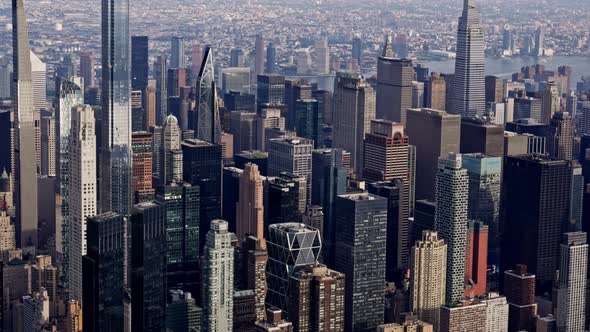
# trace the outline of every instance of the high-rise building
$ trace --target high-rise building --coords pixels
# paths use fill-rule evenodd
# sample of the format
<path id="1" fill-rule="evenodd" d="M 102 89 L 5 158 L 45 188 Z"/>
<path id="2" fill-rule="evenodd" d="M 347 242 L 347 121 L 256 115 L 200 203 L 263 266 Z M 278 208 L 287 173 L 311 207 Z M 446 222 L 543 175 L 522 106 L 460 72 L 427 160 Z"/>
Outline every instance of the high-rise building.
<path id="1" fill-rule="evenodd" d="M 534 45 L 533 56 L 543 56 L 544 54 L 544 31 L 542 27 L 540 27 L 535 31 L 534 38 Z"/>
<path id="2" fill-rule="evenodd" d="M 147 129 L 156 125 L 156 84 L 154 80 L 150 80 L 146 89 L 143 100 L 144 110 L 144 122 L 143 126 Z"/>
<path id="3" fill-rule="evenodd" d="M 504 86 L 503 80 L 498 77 L 489 75 L 485 77 L 485 98 L 486 106 L 488 102 L 489 103 L 502 103 L 504 96 L 504 89 L 503 84 Z"/>
<path id="4" fill-rule="evenodd" d="M 385 231 L 387 224 L 387 200 L 378 196 L 366 193 L 356 193 L 337 196 L 335 203 L 336 211 L 335 224 L 340 226 L 335 230 L 335 252 L 339 253 L 335 256 L 334 269 L 345 274 L 346 278 L 344 303 L 345 301 L 345 332 L 358 331 L 374 331 L 377 326 L 384 323 L 384 306 L 383 287 L 385 280 L 386 241 L 387 235 Z"/>
<path id="5" fill-rule="evenodd" d="M 275 72 L 276 60 L 276 48 L 272 42 L 270 43 L 269 43 L 267 48 L 266 51 L 266 56 L 265 73 L 273 73 Z"/>
<path id="6" fill-rule="evenodd" d="M 58 269 L 52 265 L 52 261 L 51 256 L 46 255 L 36 256 L 35 263 L 31 266 L 31 292 L 33 293 L 46 291 L 46 296 L 49 303 L 49 313 L 52 317 L 57 315 L 57 308 L 58 300 L 57 295 Z"/>
<path id="7" fill-rule="evenodd" d="M 180 68 L 186 68 L 186 63 L 185 48 L 184 39 L 181 37 L 172 37 L 171 42 L 171 50 L 170 67 L 175 69 Z"/>
<path id="8" fill-rule="evenodd" d="M 259 74 L 256 79 L 257 79 L 257 89 L 256 100 L 257 104 L 268 104 L 273 105 L 277 107 L 285 103 L 285 96 L 286 92 L 285 85 L 285 77 L 280 75 L 274 74 Z"/>
<path id="9" fill-rule="evenodd" d="M 211 221 L 221 217 L 222 201 L 222 153 L 221 146 L 204 141 L 195 139 L 184 140 L 181 146 L 183 154 L 183 172 L 184 180 L 192 185 L 200 187 L 199 238 L 199 246 L 201 251 L 205 243 L 205 239 Z"/>
<path id="10" fill-rule="evenodd" d="M 275 89 L 277 97 L 277 99 L 282 98 L 282 103 L 286 104 L 286 115 L 284 116 L 286 119 L 286 127 L 290 130 L 295 130 L 297 120 L 296 115 L 296 101 L 302 99 L 313 99 L 313 91 L 311 84 L 305 80 L 285 79 L 283 77 L 283 86 L 278 85 L 278 81 Z M 261 94 L 259 89 L 259 103 L 265 99 L 260 99 Z M 279 96 L 279 91 L 283 91 L 283 97 Z M 261 95 L 265 97 L 265 94 Z"/>
<path id="11" fill-rule="evenodd" d="M 363 49 L 363 43 L 361 38 L 359 37 L 354 37 L 352 41 L 352 58 L 357 61 L 356 62 L 359 67 L 362 65 Z"/>
<path id="12" fill-rule="evenodd" d="M 239 201 L 236 207 L 238 212 L 237 215 L 237 236 L 242 240 L 249 236 L 253 236 L 261 240 L 264 248 L 264 228 L 263 183 L 257 164 L 246 164 L 244 171 L 240 176 L 239 193 Z"/>
<path id="13" fill-rule="evenodd" d="M 87 222 L 87 253 L 83 258 L 83 298 L 82 305 L 84 317 L 83 324 L 83 330 L 92 332 L 105 331 L 122 331 L 124 322 L 123 303 L 126 268 L 125 258 L 126 244 L 126 218 L 113 212 L 90 217 Z"/>
<path id="14" fill-rule="evenodd" d="M 129 0 L 102 1 L 102 126 L 100 148 L 100 201 L 101 207 L 100 211 L 104 213 L 110 211 L 125 215 L 129 213 L 132 201 L 131 188 L 131 107 L 130 103 L 131 91 L 131 68 L 129 26 Z"/>
<path id="15" fill-rule="evenodd" d="M 223 92 L 228 94 L 232 92 L 237 93 L 249 94 L 251 90 L 251 72 L 250 68 L 246 67 L 230 67 L 221 69 L 221 84 Z M 229 105 L 225 105 L 226 107 Z"/>
<path id="16" fill-rule="evenodd" d="M 412 108 L 412 83 L 414 76 L 412 61 L 408 59 L 400 59 L 394 58 L 393 51 L 391 47 L 391 36 L 387 35 L 382 54 L 378 60 L 376 98 L 376 118 L 393 121 L 405 124 L 405 114 L 407 109 Z"/>
<path id="17" fill-rule="evenodd" d="M 233 322 L 234 268 L 234 248 L 231 246 L 233 234 L 228 231 L 228 225 L 226 221 L 220 220 L 212 220 L 206 241 L 204 253 L 203 268 L 203 289 L 202 293 L 203 313 L 203 318 L 201 331 L 208 332 L 217 332 L 232 331 Z"/>
<path id="18" fill-rule="evenodd" d="M 132 331 L 161 331 L 165 329 L 165 318 L 167 297 L 166 282 L 166 223 L 164 206 L 158 203 L 147 202 L 135 205 L 132 209 L 132 214 L 130 218 L 130 271 L 131 303 Z"/>
<path id="19" fill-rule="evenodd" d="M 35 111 L 39 111 L 47 108 L 47 65 L 42 61 L 39 58 L 34 52 L 30 51 L 30 56 L 32 76 L 32 91 L 33 103 Z M 15 66 L 15 74 L 16 70 L 17 66 Z"/>
<path id="20" fill-rule="evenodd" d="M 244 64 L 244 58 L 243 52 L 241 48 L 232 48 L 230 52 L 230 64 L 229 66 L 234 68 L 237 67 L 242 67 Z"/>
<path id="21" fill-rule="evenodd" d="M 0 255 L 4 255 L 5 252 L 16 249 L 15 232 L 15 224 L 11 223 L 11 219 L 9 215 L 3 209 L 0 213 Z"/>
<path id="22" fill-rule="evenodd" d="M 265 52 L 264 40 L 262 36 L 263 35 L 256 35 L 255 44 L 254 54 L 255 58 L 254 67 L 254 73 L 257 75 L 263 74 L 264 70 L 265 60 L 265 56 L 264 52 Z"/>
<path id="23" fill-rule="evenodd" d="M 483 116 L 485 109 L 485 46 L 483 30 L 480 26 L 480 20 L 478 11 L 476 9 L 474 0 L 464 0 L 463 13 L 459 20 L 457 39 L 457 55 L 455 65 L 453 108 L 450 113 L 468 117 Z"/>
<path id="24" fill-rule="evenodd" d="M 196 78 L 199 72 L 202 63 L 203 57 L 203 48 L 200 44 L 195 44 L 191 46 L 191 76 L 194 80 Z"/>
<path id="25" fill-rule="evenodd" d="M 67 304 L 66 332 L 82 332 L 83 324 L 83 315 L 81 303 L 77 301 L 71 300 Z"/>
<path id="26" fill-rule="evenodd" d="M 489 226 L 479 221 L 469 221 L 466 241 L 465 264 L 465 285 L 464 296 L 468 298 L 475 298 L 481 296 L 487 292 L 487 274 L 488 264 L 487 266 Z"/>
<path id="27" fill-rule="evenodd" d="M 334 98 L 334 108 L 339 110 L 334 113 L 333 143 L 334 147 L 343 149 L 351 153 L 351 160 L 353 172 L 357 177 L 361 178 L 363 163 L 363 143 L 365 138 L 365 134 L 369 132 L 371 120 L 375 119 L 376 109 L 375 92 L 371 86 L 357 74 L 345 73 L 341 72 L 336 75 Z"/>
<path id="28" fill-rule="evenodd" d="M 230 132 L 234 137 L 233 150 L 237 152 L 252 150 L 256 149 L 257 129 L 257 125 L 256 121 L 257 117 L 257 113 L 252 113 L 237 111 L 230 112 Z"/>
<path id="29" fill-rule="evenodd" d="M 537 315 L 537 305 L 535 302 L 535 275 L 528 273 L 526 265 L 516 265 L 515 270 L 505 270 L 504 275 L 503 292 L 506 296 L 509 307 L 509 331 L 520 331 L 533 329 L 535 318 Z"/>
<path id="30" fill-rule="evenodd" d="M 162 126 L 162 139 L 160 147 L 159 185 L 166 185 L 172 182 L 178 182 L 182 180 L 183 176 L 183 155 L 181 149 L 181 133 L 177 118 L 172 115 L 168 115 L 165 120 Z"/>
<path id="31" fill-rule="evenodd" d="M 85 52 L 86 53 L 81 53 L 80 58 L 80 75 L 83 79 L 85 87 L 94 87 L 95 83 L 95 62 L 93 54 Z"/>
<path id="32" fill-rule="evenodd" d="M 203 62 L 197 80 L 197 91 L 198 99 L 194 125 L 195 134 L 195 138 L 216 144 L 220 144 L 221 127 L 217 91 L 214 75 L 214 71 L 213 52 L 211 48 L 207 47 L 205 49 Z"/>
<path id="33" fill-rule="evenodd" d="M 546 86 L 542 94 L 541 109 L 541 123 L 549 125 L 554 115 L 555 114 L 560 112 L 560 107 L 561 103 L 560 96 L 557 85 L 554 81 L 549 81 Z"/>
<path id="34" fill-rule="evenodd" d="M 256 332 L 254 323 L 257 322 L 255 300 L 255 292 L 251 289 L 244 290 L 235 290 L 233 297 L 233 331 Z"/>
<path id="35" fill-rule="evenodd" d="M 588 250 L 587 237 L 587 233 L 583 232 L 564 233 L 560 249 L 560 254 L 559 279 L 557 293 L 557 325 L 558 331 L 583 331 L 585 327 L 586 309 L 587 304 L 586 300 L 587 284 Z"/>
<path id="36" fill-rule="evenodd" d="M 500 294 L 492 292 L 481 296 L 482 302 L 486 304 L 486 332 L 508 332 L 509 306 L 506 297 L 498 295 Z"/>
<path id="37" fill-rule="evenodd" d="M 311 200 L 312 161 L 312 156 L 313 146 L 311 141 L 296 137 L 284 137 L 284 138 L 270 139 L 268 148 L 269 154 L 269 176 L 278 176 L 285 172 L 293 174 L 297 176 L 304 177 L 306 182 L 306 193 L 305 202 L 310 204 Z M 305 212 L 305 207 L 302 208 L 301 211 Z"/>
<path id="38" fill-rule="evenodd" d="M 268 260 L 266 274 L 268 289 L 266 301 L 268 306 L 272 306 L 280 308 L 288 315 L 290 302 L 289 291 L 289 284 L 291 279 L 296 272 L 304 266 L 316 264 L 322 247 L 319 230 L 300 223 L 279 223 L 271 224 L 268 228 L 267 247 L 268 245 Z"/>
<path id="39" fill-rule="evenodd" d="M 444 305 L 440 307 L 440 332 L 488 332 L 486 327 L 487 319 L 487 305 L 484 303 L 461 303 L 456 306 Z"/>
<path id="40" fill-rule="evenodd" d="M 573 127 L 574 123 L 574 119 L 566 112 L 555 112 L 551 118 L 547 132 L 547 152 L 551 158 L 563 160 L 573 160 L 574 129 Z"/>
<path id="41" fill-rule="evenodd" d="M 184 292 L 180 290 L 172 290 L 168 293 L 170 299 L 166 306 L 166 329 L 176 332 L 177 331 L 199 331 L 201 322 L 202 309 L 195 304 L 195 300 L 190 292 Z"/>
<path id="42" fill-rule="evenodd" d="M 71 136 L 69 142 L 69 182 L 68 195 L 69 217 L 69 227 L 64 239 L 68 244 L 68 284 L 70 299 L 82 302 L 82 257 L 87 254 L 87 248 L 86 239 L 89 237 L 87 233 L 87 218 L 97 214 L 97 195 L 96 154 L 95 116 L 92 107 L 86 105 L 72 108 L 71 113 Z"/>
<path id="43" fill-rule="evenodd" d="M 345 278 L 344 274 L 329 269 L 324 265 L 316 264 L 303 267 L 293 274 L 290 281 L 289 290 L 289 320 L 293 323 L 294 331 L 344 331 L 344 306 Z"/>
<path id="44" fill-rule="evenodd" d="M 165 56 L 158 56 L 154 64 L 154 77 L 156 81 L 156 125 L 162 125 L 166 116 L 168 115 L 167 108 L 168 98 L 167 85 L 168 82 L 167 77 L 168 69 L 167 65 L 167 61 Z"/>
<path id="45" fill-rule="evenodd" d="M 513 267 L 517 264 L 525 264 L 536 277 L 536 290 L 539 295 L 551 290 L 553 280 L 559 265 L 558 256 L 561 234 L 567 230 L 569 219 L 572 169 L 571 162 L 562 160 L 553 160 L 537 155 L 507 156 L 504 161 L 501 200 L 502 211 L 501 230 L 502 237 L 501 250 L 501 261 L 504 269 Z"/>
<path id="46" fill-rule="evenodd" d="M 267 225 L 271 225 L 277 223 L 296 223 L 300 222 L 306 206 L 307 188 L 305 177 L 295 175 L 288 173 L 283 173 L 276 177 L 268 177 L 266 182 L 265 219 L 265 233 L 267 230 Z"/>
<path id="47" fill-rule="evenodd" d="M 131 132 L 142 131 L 144 128 L 144 121 L 145 123 L 144 114 L 144 110 L 142 106 L 143 99 L 142 96 L 142 92 L 139 90 L 132 90 L 131 93 Z"/>
<path id="48" fill-rule="evenodd" d="M 234 158 L 235 166 L 240 169 L 243 169 L 247 163 L 252 163 L 257 165 L 262 176 L 268 176 L 268 153 L 255 150 L 250 151 L 243 151 L 240 153 L 235 154 Z"/>
<path id="49" fill-rule="evenodd" d="M 443 111 L 430 109 L 412 109 L 407 111 L 406 133 L 410 140 L 410 144 L 416 146 L 416 173 L 421 175 L 416 177 L 415 194 L 416 199 L 427 199 L 434 200 L 435 196 L 435 177 L 438 171 L 437 165 L 439 157 L 444 156 L 451 152 L 458 153 L 460 148 L 460 133 L 461 129 L 460 118 L 458 115 L 449 114 Z M 424 131 L 432 135 L 423 135 Z"/>
<path id="50" fill-rule="evenodd" d="M 256 322 L 256 331 L 263 332 L 290 332 L 294 331 L 292 323 L 282 318 L 283 314 L 282 310 L 275 307 L 269 307 L 266 311 L 266 319 L 261 321 Z"/>
<path id="51" fill-rule="evenodd" d="M 46 327 L 49 322 L 50 315 L 49 310 L 49 301 L 46 289 L 42 289 L 29 295 L 22 296 L 21 302 L 19 301 L 17 305 L 18 315 L 21 321 L 19 324 L 20 325 L 18 330 L 27 331 L 41 331 Z"/>
<path id="52" fill-rule="evenodd" d="M 461 123 L 460 152 L 463 153 L 482 153 L 494 157 L 500 157 L 504 155 L 503 143 L 504 135 L 504 127 L 492 124 L 484 120 L 477 118 L 462 118 Z"/>
<path id="53" fill-rule="evenodd" d="M 483 154 L 463 154 L 462 163 L 462 167 L 467 170 L 468 178 L 469 176 L 468 215 L 469 219 L 481 221 L 489 227 L 489 241 L 488 258 L 491 263 L 495 264 L 499 264 L 500 236 L 500 203 L 501 183 L 502 157 L 490 157 Z"/>
<path id="54" fill-rule="evenodd" d="M 328 42 L 326 38 L 322 38 L 316 41 L 314 46 L 315 48 L 315 57 L 316 61 L 315 65 L 317 73 L 322 74 L 328 74 L 330 71 L 330 49 L 328 45 Z"/>
<path id="55" fill-rule="evenodd" d="M 198 291 L 197 283 L 198 277 L 199 247 L 200 249 L 199 234 L 199 187 L 184 183 L 171 183 L 171 184 L 157 188 L 156 201 L 164 207 L 166 224 L 166 261 L 167 265 L 166 272 L 167 276 L 166 289 L 182 289 L 189 292 L 194 292 Z"/>
<path id="56" fill-rule="evenodd" d="M 148 49 L 148 36 L 131 36 L 131 66 L 132 90 L 139 90 L 143 94 L 148 86 L 148 74 L 149 70 L 148 57 L 149 52 Z"/>
<path id="57" fill-rule="evenodd" d="M 281 116 L 281 109 L 274 107 L 269 104 L 261 104 L 256 120 L 256 148 L 261 151 L 267 151 L 267 137 L 266 133 L 267 129 L 274 129 L 285 130 L 285 118 Z"/>
<path id="58" fill-rule="evenodd" d="M 51 116 L 45 116 L 41 118 L 41 175 L 55 177 L 57 172 L 56 171 L 57 162 L 56 161 L 56 127 L 55 118 L 52 114 Z"/>
<path id="59" fill-rule="evenodd" d="M 421 320 L 432 324 L 437 332 L 440 325 L 440 306 L 444 304 L 446 295 L 445 293 L 447 262 L 447 245 L 444 240 L 439 238 L 437 233 L 432 231 L 424 231 L 422 234 L 422 240 L 416 242 L 411 251 L 411 267 L 412 272 L 410 286 L 410 308 L 417 316 Z"/>
<path id="60" fill-rule="evenodd" d="M 433 109 L 442 110 L 446 111 L 446 85 L 444 77 L 433 73 L 429 79 L 425 83 L 424 100 L 424 107 Z"/>
<path id="61" fill-rule="evenodd" d="M 463 298 L 465 269 L 468 211 L 468 177 L 467 170 L 462 167 L 462 158 L 460 154 L 449 153 L 447 157 L 439 157 L 438 170 L 436 177 L 436 199 L 437 205 L 435 217 L 435 229 L 448 246 L 446 280 L 446 304 L 451 304 Z"/>
<path id="62" fill-rule="evenodd" d="M 15 91 L 14 96 L 14 103 L 16 107 L 14 113 L 15 138 L 16 142 L 13 149 L 15 164 L 14 179 L 16 211 L 17 245 L 22 248 L 37 245 L 37 223 L 38 215 L 37 176 L 35 157 L 34 127 L 33 112 L 34 114 L 33 84 L 28 32 L 24 4 L 24 0 L 13 0 L 12 4 L 13 22 L 13 58 Z"/>
<path id="63" fill-rule="evenodd" d="M 152 133 L 144 131 L 132 133 L 132 156 L 133 160 L 132 169 L 132 191 L 134 198 L 134 202 L 141 202 L 150 200 L 154 193 L 152 182 L 153 172 L 153 161 L 152 157 L 153 143 Z"/>
<path id="64" fill-rule="evenodd" d="M 318 101 L 314 99 L 301 99 L 296 101 L 295 111 L 296 113 L 296 132 L 298 136 L 312 140 L 316 148 L 322 147 L 322 137 L 323 115 L 320 111 Z"/>

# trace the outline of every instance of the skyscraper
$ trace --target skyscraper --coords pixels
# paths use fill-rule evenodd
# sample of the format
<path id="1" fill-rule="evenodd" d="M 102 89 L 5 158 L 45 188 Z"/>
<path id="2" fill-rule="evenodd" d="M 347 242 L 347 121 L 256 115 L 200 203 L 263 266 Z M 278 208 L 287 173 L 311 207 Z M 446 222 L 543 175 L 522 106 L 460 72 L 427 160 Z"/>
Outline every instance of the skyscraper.
<path id="1" fill-rule="evenodd" d="M 132 327 L 131 331 L 161 331 L 165 329 L 166 300 L 167 296 L 166 283 L 166 223 L 164 207 L 160 204 L 151 202 L 137 204 L 133 207 L 130 222 L 131 243 L 130 247 L 131 293 Z"/>
<path id="2" fill-rule="evenodd" d="M 438 74 L 433 73 L 429 79 L 425 83 L 425 92 L 424 90 L 425 98 L 424 107 L 434 109 L 447 111 L 446 106 L 446 85 L 445 78 Z"/>
<path id="3" fill-rule="evenodd" d="M 314 144 L 314 147 L 318 148 L 322 146 L 322 137 L 323 115 L 320 111 L 318 101 L 314 99 L 298 99 L 295 104 L 296 120 L 296 131 L 298 136 L 312 140 Z"/>
<path id="4" fill-rule="evenodd" d="M 220 144 L 221 134 L 221 128 L 218 101 L 216 86 L 214 75 L 213 51 L 210 47 L 206 47 L 202 64 L 197 81 L 198 101 L 194 127 L 195 133 L 195 138 L 216 144 Z"/>
<path id="5" fill-rule="evenodd" d="M 487 291 L 488 247 L 489 227 L 480 221 L 469 221 L 466 243 L 465 264 L 465 285 L 464 296 L 470 298 L 475 298 L 484 295 Z"/>
<path id="6" fill-rule="evenodd" d="M 83 323 L 83 330 L 92 332 L 107 331 L 122 331 L 124 319 L 123 303 L 126 268 L 125 260 L 126 234 L 125 228 L 126 218 L 112 212 L 91 217 L 87 220 L 87 253 L 83 258 L 83 312 L 84 316 Z"/>
<path id="7" fill-rule="evenodd" d="M 416 146 L 416 173 L 421 175 L 416 178 L 415 195 L 416 199 L 426 199 L 434 200 L 435 194 L 435 176 L 437 172 L 437 168 L 438 158 L 446 155 L 451 152 L 458 153 L 460 148 L 460 116 L 449 114 L 443 111 L 430 109 L 412 109 L 407 111 L 406 133 L 410 139 L 410 144 Z M 424 135 L 425 131 L 431 135 Z"/>
<path id="8" fill-rule="evenodd" d="M 585 327 L 586 304 L 588 254 L 587 233 L 583 232 L 564 233 L 560 249 L 560 255 L 559 278 L 557 301 L 557 321 L 558 331 L 583 331 Z"/>
<path id="9" fill-rule="evenodd" d="M 549 124 L 554 114 L 560 112 L 560 103 L 561 103 L 557 85 L 554 81 L 549 81 L 545 87 L 544 91 L 542 93 L 541 118 L 541 123 L 545 124 Z"/>
<path id="10" fill-rule="evenodd" d="M 95 61 L 92 53 L 82 53 L 80 56 L 80 75 L 84 80 L 84 87 L 93 87 L 95 83 L 95 71 L 94 67 L 95 65 Z"/>
<path id="11" fill-rule="evenodd" d="M 510 331 L 519 331 L 532 329 L 537 315 L 537 305 L 535 302 L 535 275 L 527 272 L 527 265 L 518 265 L 512 270 L 506 270 L 504 273 L 504 288 L 503 292 L 506 296 L 509 307 L 509 327 Z"/>
<path id="12" fill-rule="evenodd" d="M 288 173 L 282 173 L 279 177 L 268 177 L 266 183 L 267 189 L 265 211 L 265 226 L 278 223 L 296 223 L 301 222 L 302 215 L 305 211 L 305 207 L 307 188 L 305 178 Z"/>
<path id="13" fill-rule="evenodd" d="M 243 56 L 243 52 L 241 48 L 232 48 L 230 52 L 230 67 L 242 67 L 244 61 Z"/>
<path id="14" fill-rule="evenodd" d="M 565 160 L 573 160 L 574 124 L 574 120 L 568 112 L 557 112 L 553 114 L 547 129 L 547 135 L 546 139 L 548 153 L 551 158 Z"/>
<path id="15" fill-rule="evenodd" d="M 47 65 L 42 61 L 39 58 L 35 53 L 31 51 L 30 54 L 32 77 L 32 88 L 33 104 L 35 111 L 39 111 L 47 108 Z M 15 67 L 15 73 L 17 72 Z M 18 77 L 15 74 L 14 77 Z"/>
<path id="16" fill-rule="evenodd" d="M 357 74 L 345 73 L 340 72 L 336 75 L 334 98 L 334 108 L 340 111 L 334 113 L 333 146 L 351 152 L 351 161 L 353 170 L 357 177 L 361 178 L 363 163 L 363 145 L 365 134 L 369 132 L 371 120 L 375 119 L 375 92 L 369 84 Z"/>
<path id="17" fill-rule="evenodd" d="M 276 48 L 272 42 L 270 44 L 269 42 L 266 52 L 266 58 L 265 73 L 273 73 L 275 72 L 276 60 Z"/>
<path id="18" fill-rule="evenodd" d="M 304 266 L 312 264 L 316 264 L 322 247 L 320 235 L 318 230 L 303 224 L 297 223 L 280 223 L 270 225 L 268 229 L 267 245 L 269 254 L 266 274 L 268 287 L 267 302 L 267 306 L 274 306 L 282 310 L 288 314 L 289 304 L 289 282 L 294 273 Z"/>
<path id="19" fill-rule="evenodd" d="M 70 300 L 82 301 L 82 256 L 87 255 L 87 218 L 97 214 L 97 196 L 96 155 L 96 143 L 94 110 L 88 105 L 71 108 L 71 134 L 69 148 L 69 166 L 70 170 L 69 179 L 69 226 L 64 240 L 68 242 L 68 275 Z"/>
<path id="20" fill-rule="evenodd" d="M 171 42 L 171 49 L 170 68 L 177 69 L 182 68 L 186 68 L 186 61 L 185 50 L 184 39 L 181 37 L 172 37 Z"/>
<path id="21" fill-rule="evenodd" d="M 411 60 L 394 58 L 393 51 L 391 47 L 391 36 L 387 35 L 385 41 L 382 53 L 378 60 L 377 77 L 376 102 L 376 118 L 399 122 L 404 124 L 406 118 L 405 114 L 407 109 L 412 108 L 412 83 L 414 76 L 414 71 Z"/>
<path id="22" fill-rule="evenodd" d="M 264 70 L 265 59 L 264 50 L 265 52 L 264 41 L 262 35 L 256 35 L 255 43 L 255 47 L 254 51 L 255 55 L 254 74 L 258 75 L 262 74 Z"/>
<path id="23" fill-rule="evenodd" d="M 268 148 L 269 154 L 269 176 L 278 176 L 285 172 L 293 174 L 301 177 L 305 177 L 306 185 L 306 196 L 303 204 L 311 202 L 312 159 L 312 154 L 313 146 L 311 141 L 296 137 L 284 137 L 270 140 Z M 305 211 L 305 206 L 299 209 L 303 212 Z"/>
<path id="24" fill-rule="evenodd" d="M 462 298 L 464 287 L 465 263 L 468 211 L 468 177 L 467 170 L 462 167 L 462 158 L 460 154 L 449 153 L 447 157 L 439 157 L 438 170 L 436 177 L 436 198 L 437 206 L 435 214 L 435 228 L 448 245 L 446 283 L 446 304 L 450 304 Z"/>
<path id="25" fill-rule="evenodd" d="M 179 127 L 177 118 L 172 115 L 168 115 L 165 120 L 162 127 L 162 138 L 160 154 L 159 185 L 166 185 L 172 182 L 178 182 L 182 180 L 183 176 L 183 155 L 181 151 L 181 132 Z"/>
<path id="26" fill-rule="evenodd" d="M 132 133 L 132 150 L 133 154 L 132 177 L 132 192 L 134 197 L 133 201 L 137 203 L 150 200 L 153 196 L 154 192 L 152 181 L 153 173 L 153 161 L 152 157 L 153 143 L 152 133 L 148 132 L 143 131 Z"/>
<path id="27" fill-rule="evenodd" d="M 360 69 L 361 64 L 362 66 L 363 46 L 362 39 L 358 36 L 353 38 L 352 43 L 352 58 L 357 61 L 356 62 Z"/>
<path id="28" fill-rule="evenodd" d="M 376 327 L 384 322 L 384 306 L 383 287 L 385 280 L 385 263 L 387 212 L 387 200 L 378 196 L 366 193 L 356 193 L 337 196 L 335 204 L 336 208 L 336 216 L 335 223 L 340 226 L 335 230 L 335 251 L 339 254 L 335 256 L 334 269 L 345 274 L 346 278 L 344 303 L 345 302 L 345 332 L 361 331 L 374 331 Z"/>
<path id="29" fill-rule="evenodd" d="M 41 119 L 41 175 L 56 177 L 56 166 L 57 165 L 56 158 L 56 126 L 55 119 L 53 115 L 49 116 L 43 116 Z"/>
<path id="30" fill-rule="evenodd" d="M 504 136 L 504 126 L 491 124 L 488 119 L 474 118 L 462 118 L 461 123 L 460 152 L 464 154 L 467 153 L 482 153 L 492 157 L 502 157 L 504 154 L 504 148 L 503 144 Z"/>
<path id="31" fill-rule="evenodd" d="M 523 156 L 507 156 L 504 162 L 501 201 L 502 214 L 501 227 L 502 240 L 501 249 L 501 260 L 503 269 L 511 268 L 518 264 L 525 264 L 536 277 L 536 290 L 539 295 L 551 290 L 553 280 L 559 265 L 558 256 L 562 233 L 568 230 L 569 220 L 572 169 L 571 162 L 562 160 L 553 160 L 537 155 L 527 155 Z"/>
<path id="32" fill-rule="evenodd" d="M 239 194 L 239 201 L 237 205 L 237 236 L 242 240 L 248 236 L 253 236 L 262 241 L 264 248 L 264 229 L 263 184 L 257 164 L 249 164 L 245 165 L 244 172 L 240 175 Z"/>
<path id="33" fill-rule="evenodd" d="M 162 125 L 167 114 L 167 105 L 168 101 L 167 98 L 168 94 L 167 89 L 167 82 L 168 84 L 167 76 L 168 70 L 166 56 L 158 56 L 154 64 L 154 77 L 156 81 L 156 125 Z"/>
<path id="34" fill-rule="evenodd" d="M 102 0 L 102 133 L 100 158 L 101 184 L 100 195 L 101 213 L 112 211 L 126 216 L 129 212 L 132 200 L 131 187 L 131 109 L 130 101 L 131 93 L 131 57 L 129 30 L 129 0 Z"/>
<path id="35" fill-rule="evenodd" d="M 479 14 L 475 7 L 475 0 L 464 0 L 463 13 L 459 20 L 457 39 L 457 55 L 455 63 L 453 110 L 451 113 L 467 117 L 483 116 L 485 109 L 485 47 L 483 31 L 480 26 Z"/>
<path id="36" fill-rule="evenodd" d="M 416 242 L 411 251 L 411 261 L 412 276 L 410 284 L 410 309 L 416 314 L 418 319 L 432 324 L 437 332 L 440 322 L 440 306 L 445 303 L 445 293 L 447 262 L 447 245 L 444 240 L 439 238 L 437 233 L 432 231 L 424 231 L 422 234 L 422 240 Z"/>
<path id="37" fill-rule="evenodd" d="M 203 305 L 203 318 L 201 331 L 206 332 L 223 332 L 232 330 L 233 317 L 234 249 L 231 244 L 233 234 L 228 231 L 228 225 L 226 221 L 220 220 L 212 220 L 208 234 L 204 251 L 202 301 Z"/>
<path id="38" fill-rule="evenodd" d="M 131 52 L 132 61 L 131 65 L 132 89 L 141 91 L 142 94 L 144 94 L 148 85 L 148 73 L 149 69 L 148 58 L 148 36 L 132 36 L 131 43 Z"/>
<path id="39" fill-rule="evenodd" d="M 37 246 L 37 224 L 38 220 L 37 199 L 37 175 L 35 157 L 34 128 L 33 115 L 34 111 L 33 98 L 33 86 L 28 32 L 24 4 L 24 0 L 13 0 L 12 4 L 14 85 L 15 85 L 14 103 L 16 107 L 14 119 L 16 146 L 14 146 L 15 172 L 15 188 L 17 239 L 17 245 L 22 248 L 28 246 Z"/>

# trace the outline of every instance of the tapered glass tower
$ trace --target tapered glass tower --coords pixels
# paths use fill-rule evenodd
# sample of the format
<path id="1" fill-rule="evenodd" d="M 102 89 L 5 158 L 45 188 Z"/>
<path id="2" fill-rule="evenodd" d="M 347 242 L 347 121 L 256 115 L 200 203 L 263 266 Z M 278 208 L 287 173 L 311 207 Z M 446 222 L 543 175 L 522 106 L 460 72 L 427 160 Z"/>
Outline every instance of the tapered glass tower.
<path id="1" fill-rule="evenodd" d="M 462 15 L 459 20 L 457 42 L 457 53 L 455 67 L 453 111 L 449 113 L 459 114 L 465 117 L 483 116 L 485 109 L 485 47 L 483 31 L 480 25 L 479 14 L 476 9 L 474 4 L 475 0 L 464 0 L 464 6 Z"/>
<path id="2" fill-rule="evenodd" d="M 100 192 L 101 211 L 106 212 L 111 211 L 125 215 L 129 213 L 131 202 L 131 108 L 130 104 L 131 82 L 131 59 L 129 25 L 129 0 L 102 0 L 102 134 L 100 164 L 101 162 Z"/>
<path id="3" fill-rule="evenodd" d="M 221 129 L 216 87 L 214 76 L 213 54 L 211 47 L 206 47 L 202 63 L 197 82 L 198 100 L 198 106 L 195 127 L 195 138 L 216 144 L 220 144 L 221 136 Z"/>

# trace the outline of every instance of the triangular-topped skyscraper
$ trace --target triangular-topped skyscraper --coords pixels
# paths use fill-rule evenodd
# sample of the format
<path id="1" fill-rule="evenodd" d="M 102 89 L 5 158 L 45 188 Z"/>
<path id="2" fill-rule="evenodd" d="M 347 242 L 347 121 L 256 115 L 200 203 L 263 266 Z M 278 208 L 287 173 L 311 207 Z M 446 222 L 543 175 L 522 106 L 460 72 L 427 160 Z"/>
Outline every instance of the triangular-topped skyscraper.
<path id="1" fill-rule="evenodd" d="M 221 138 L 221 128 L 218 101 L 214 73 L 213 53 L 211 48 L 207 46 L 205 50 L 203 60 L 197 81 L 198 100 L 197 109 L 197 114 L 195 118 L 195 138 L 215 144 L 220 144 Z"/>

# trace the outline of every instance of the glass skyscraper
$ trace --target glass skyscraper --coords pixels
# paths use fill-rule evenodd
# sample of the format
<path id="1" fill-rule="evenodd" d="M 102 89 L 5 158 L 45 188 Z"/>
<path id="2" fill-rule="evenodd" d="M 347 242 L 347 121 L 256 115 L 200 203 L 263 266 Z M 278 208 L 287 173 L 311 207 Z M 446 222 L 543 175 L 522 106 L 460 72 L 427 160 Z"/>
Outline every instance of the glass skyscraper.
<path id="1" fill-rule="evenodd" d="M 102 212 L 112 211 L 125 215 L 129 213 L 132 199 L 131 190 L 131 106 L 130 102 L 131 90 L 131 57 L 129 27 L 129 0 L 102 0 L 102 135 L 100 163 L 101 163 L 100 198 Z"/>
<path id="2" fill-rule="evenodd" d="M 203 61 L 198 78 L 197 83 L 198 98 L 197 113 L 195 117 L 195 138 L 216 144 L 220 144 L 221 138 L 221 127 L 218 100 L 214 75 L 213 53 L 211 48 L 206 47 Z"/>

